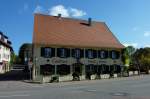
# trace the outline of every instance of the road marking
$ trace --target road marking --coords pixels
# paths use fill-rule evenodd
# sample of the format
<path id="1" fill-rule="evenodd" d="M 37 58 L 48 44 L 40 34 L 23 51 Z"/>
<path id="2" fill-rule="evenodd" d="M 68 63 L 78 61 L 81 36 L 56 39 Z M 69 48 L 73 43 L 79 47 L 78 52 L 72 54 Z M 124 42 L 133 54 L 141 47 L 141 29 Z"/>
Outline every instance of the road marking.
<path id="1" fill-rule="evenodd" d="M 96 92 L 98 90 L 91 89 L 89 90 L 85 90 L 88 92 Z"/>
<path id="2" fill-rule="evenodd" d="M 18 97 L 27 97 L 31 95 L 27 94 L 17 94 L 15 95 L 9 95 L 5 96 L 7 95 L 0 96 L 0 98 L 5 98 Z"/>

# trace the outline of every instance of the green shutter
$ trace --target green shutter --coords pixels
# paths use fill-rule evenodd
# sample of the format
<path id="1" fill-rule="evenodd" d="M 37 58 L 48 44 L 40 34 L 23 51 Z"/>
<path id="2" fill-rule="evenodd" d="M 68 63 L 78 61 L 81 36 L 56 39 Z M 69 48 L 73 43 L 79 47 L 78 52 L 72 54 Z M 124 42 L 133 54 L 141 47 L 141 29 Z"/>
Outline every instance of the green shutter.
<path id="1" fill-rule="evenodd" d="M 44 57 L 45 55 L 45 50 L 44 52 L 45 48 L 43 47 L 41 47 L 41 56 Z"/>

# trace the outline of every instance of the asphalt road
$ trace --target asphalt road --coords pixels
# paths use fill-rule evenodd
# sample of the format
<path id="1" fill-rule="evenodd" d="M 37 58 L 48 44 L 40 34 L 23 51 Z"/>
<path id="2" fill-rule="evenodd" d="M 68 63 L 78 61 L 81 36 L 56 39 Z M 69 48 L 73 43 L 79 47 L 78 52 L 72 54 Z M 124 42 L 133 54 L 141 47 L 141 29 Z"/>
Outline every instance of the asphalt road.
<path id="1" fill-rule="evenodd" d="M 35 84 L 27 83 L 23 81 L 0 81 L 0 99 L 150 99 L 150 75 L 146 75 L 144 76 L 137 76 L 125 78 L 108 79 L 102 80 L 85 81 L 71 82 L 49 83 L 50 84 Z"/>

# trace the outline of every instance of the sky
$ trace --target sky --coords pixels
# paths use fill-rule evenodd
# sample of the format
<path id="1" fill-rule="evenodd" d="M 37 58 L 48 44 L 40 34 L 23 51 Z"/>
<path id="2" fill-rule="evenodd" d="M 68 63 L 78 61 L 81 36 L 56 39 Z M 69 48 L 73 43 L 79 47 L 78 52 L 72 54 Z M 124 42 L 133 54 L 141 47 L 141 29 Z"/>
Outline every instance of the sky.
<path id="1" fill-rule="evenodd" d="M 92 20 L 96 21 L 105 22 L 113 33 L 118 39 L 121 43 L 127 46 L 131 45 L 137 48 L 144 47 L 150 47 L 150 0 L 0 0 L 0 29 L 4 34 L 8 36 L 12 43 L 12 46 L 16 54 L 18 54 L 19 48 L 23 43 L 32 43 L 33 29 L 34 17 L 34 13 L 39 13 L 51 15 L 56 15 L 59 13 L 61 13 L 63 17 L 69 17 L 83 19 L 87 20 L 89 17 L 93 19 Z"/>

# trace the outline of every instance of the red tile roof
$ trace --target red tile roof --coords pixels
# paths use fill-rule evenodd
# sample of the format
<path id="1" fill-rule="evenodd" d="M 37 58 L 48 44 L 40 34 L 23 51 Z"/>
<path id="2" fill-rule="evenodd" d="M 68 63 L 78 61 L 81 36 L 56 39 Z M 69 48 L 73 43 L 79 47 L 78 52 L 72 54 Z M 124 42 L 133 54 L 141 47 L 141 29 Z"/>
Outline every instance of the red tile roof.
<path id="1" fill-rule="evenodd" d="M 40 14 L 35 14 L 34 19 L 34 27 L 33 40 L 33 44 L 46 44 L 51 45 L 66 46 L 85 47 L 108 48 L 124 48 L 124 47 L 117 39 L 112 33 L 104 22 L 98 22 L 92 21 L 92 25 L 90 26 L 88 25 L 88 21 L 75 19 L 67 18 L 59 18 L 55 16 L 44 15 Z"/>

